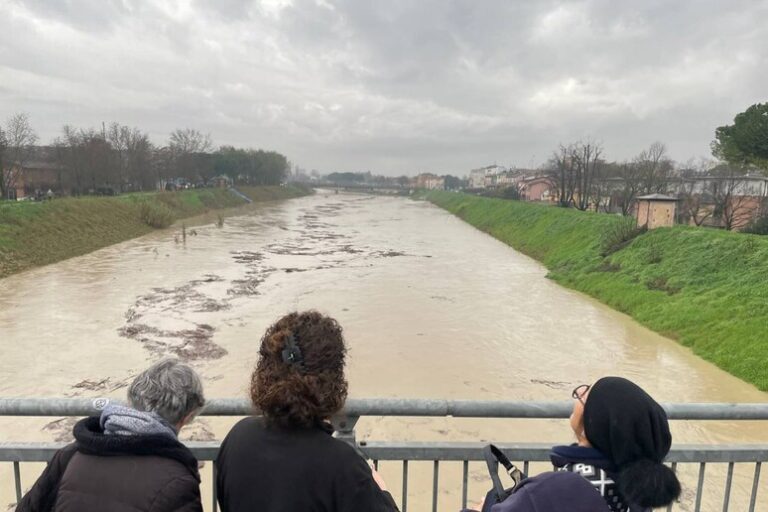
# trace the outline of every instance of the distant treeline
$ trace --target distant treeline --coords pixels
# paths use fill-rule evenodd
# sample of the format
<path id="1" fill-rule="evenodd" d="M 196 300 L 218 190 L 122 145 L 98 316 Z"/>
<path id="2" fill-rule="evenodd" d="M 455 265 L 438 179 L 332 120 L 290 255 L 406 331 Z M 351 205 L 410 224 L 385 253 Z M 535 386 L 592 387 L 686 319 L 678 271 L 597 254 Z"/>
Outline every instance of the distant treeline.
<path id="1" fill-rule="evenodd" d="M 0 191 L 0 197 L 7 197 L 7 191 L 23 184 L 28 186 L 33 175 L 38 182 L 44 177 L 56 191 L 75 195 L 103 190 L 114 192 L 143 191 L 166 187 L 168 183 L 203 186 L 216 176 L 225 175 L 236 182 L 257 185 L 279 185 L 288 172 L 290 165 L 285 155 L 272 151 L 224 146 L 214 151 L 210 136 L 194 129 L 177 129 L 171 133 L 167 142 L 162 146 L 153 144 L 145 131 L 114 122 L 101 128 L 81 128 L 65 125 L 60 135 L 47 146 L 37 145 L 38 139 L 25 114 L 17 114 L 10 119 L 4 128 L 0 127 Z"/>

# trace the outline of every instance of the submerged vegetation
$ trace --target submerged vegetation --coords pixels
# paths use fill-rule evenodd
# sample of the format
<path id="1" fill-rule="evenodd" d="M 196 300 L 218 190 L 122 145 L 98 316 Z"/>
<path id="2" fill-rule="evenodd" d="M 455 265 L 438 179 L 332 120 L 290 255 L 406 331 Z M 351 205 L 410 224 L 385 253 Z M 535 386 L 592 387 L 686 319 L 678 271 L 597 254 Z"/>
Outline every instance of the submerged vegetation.
<path id="1" fill-rule="evenodd" d="M 85 254 L 106 246 L 148 233 L 154 229 L 167 227 L 177 220 L 201 214 L 211 210 L 235 207 L 245 204 L 245 200 L 224 189 L 209 188 L 172 192 L 130 194 L 114 197 L 88 197 L 66 198 L 45 202 L 0 202 L 0 278 L 22 270 Z M 262 187 L 240 187 L 239 191 L 255 202 L 296 197 L 310 193 L 309 189 L 297 186 L 266 186 Z"/>
<path id="2" fill-rule="evenodd" d="M 518 250 L 542 262 L 550 271 L 549 277 L 564 285 L 588 294 L 616 309 L 630 315 L 644 325 L 689 347 L 697 354 L 736 376 L 752 383 L 762 390 L 768 390 L 768 239 L 760 236 L 682 226 L 643 232 L 635 229 L 631 219 L 521 202 L 483 198 L 450 192 L 431 192 L 427 199 Z"/>

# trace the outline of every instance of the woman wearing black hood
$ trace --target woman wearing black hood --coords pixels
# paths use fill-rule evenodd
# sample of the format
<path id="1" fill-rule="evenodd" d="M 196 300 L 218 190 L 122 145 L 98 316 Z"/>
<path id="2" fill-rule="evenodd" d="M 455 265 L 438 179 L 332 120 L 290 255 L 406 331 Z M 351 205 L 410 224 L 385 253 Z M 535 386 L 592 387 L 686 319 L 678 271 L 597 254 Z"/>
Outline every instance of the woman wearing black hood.
<path id="1" fill-rule="evenodd" d="M 680 495 L 680 484 L 674 472 L 662 463 L 671 446 L 671 435 L 666 414 L 662 407 L 637 385 L 626 379 L 618 377 L 604 377 L 592 385 L 582 385 L 573 390 L 574 406 L 570 421 L 579 443 L 569 446 L 555 446 L 550 458 L 557 469 L 581 474 L 600 491 L 612 512 L 637 512 L 670 504 Z"/>

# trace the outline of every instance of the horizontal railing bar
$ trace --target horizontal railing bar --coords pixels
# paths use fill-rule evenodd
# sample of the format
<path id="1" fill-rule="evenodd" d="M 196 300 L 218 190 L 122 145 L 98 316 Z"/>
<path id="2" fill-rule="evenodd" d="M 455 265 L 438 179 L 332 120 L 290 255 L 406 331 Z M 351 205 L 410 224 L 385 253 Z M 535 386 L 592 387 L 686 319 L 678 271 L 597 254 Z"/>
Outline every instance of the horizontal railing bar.
<path id="1" fill-rule="evenodd" d="M 572 402 L 520 401 L 495 401 L 373 398 L 369 399 L 349 399 L 343 413 L 350 416 L 416 416 L 504 418 L 568 418 L 572 410 Z M 108 402 L 121 403 L 123 401 L 105 398 L 0 398 L 0 416 L 85 416 L 97 413 Z M 768 420 L 768 403 L 663 403 L 670 419 L 683 420 Z M 246 399 L 210 399 L 201 414 L 211 416 L 245 416 L 253 413 L 253 408 Z"/>
<path id="2" fill-rule="evenodd" d="M 360 449 L 369 457 L 375 457 L 380 460 L 422 460 L 461 461 L 465 460 L 483 461 L 482 448 L 485 444 L 472 442 L 464 443 L 449 442 L 442 443 L 427 443 L 409 442 L 405 443 L 385 442 L 368 442 Z M 668 462 L 689 463 L 765 462 L 768 458 L 768 445 L 687 445 L 681 444 L 673 447 L 666 459 Z M 519 461 L 548 461 L 552 445 L 543 443 L 496 443 L 512 459 Z"/>
<path id="3" fill-rule="evenodd" d="M 377 442 L 370 441 L 360 445 L 360 449 L 369 459 L 381 461 L 479 461 L 483 460 L 482 451 L 484 443 L 470 442 Z M 682 444 L 673 446 L 666 460 L 677 463 L 745 463 L 768 462 L 768 445 L 692 445 Z M 64 443 L 0 443 L 0 461 L 42 462 L 50 460 L 56 450 L 64 446 Z M 515 461 L 548 461 L 551 445 L 543 443 L 499 443 L 498 445 Z M 215 441 L 185 443 L 200 460 L 214 460 L 218 452 L 220 442 Z"/>

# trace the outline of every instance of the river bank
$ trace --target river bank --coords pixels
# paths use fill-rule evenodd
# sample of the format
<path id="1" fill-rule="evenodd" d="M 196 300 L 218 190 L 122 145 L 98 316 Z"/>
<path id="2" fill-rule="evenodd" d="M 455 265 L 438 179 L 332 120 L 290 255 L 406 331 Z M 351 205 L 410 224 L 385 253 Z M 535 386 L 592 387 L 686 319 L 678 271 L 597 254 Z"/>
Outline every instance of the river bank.
<path id="1" fill-rule="evenodd" d="M 173 222 L 211 211 L 237 207 L 248 203 L 225 189 L 195 189 L 177 192 L 141 193 L 112 197 L 87 197 L 65 198 L 47 202 L 0 203 L 0 278 L 31 268 L 82 255 L 107 246 L 146 234 L 156 229 L 169 227 Z M 255 202 L 299 197 L 311 193 L 308 189 L 296 186 L 239 187 L 242 193 Z"/>
<path id="2" fill-rule="evenodd" d="M 549 270 L 549 277 L 566 286 L 585 293 L 618 310 L 628 314 L 644 325 L 691 348 L 696 354 L 763 390 L 768 390 L 768 239 L 759 236 L 683 226 L 659 229 L 639 234 L 624 244 L 610 243 L 611 233 L 626 232 L 627 219 L 616 216 L 583 212 L 521 202 L 484 198 L 451 192 L 430 192 L 425 198 L 514 248 L 544 263 Z"/>

